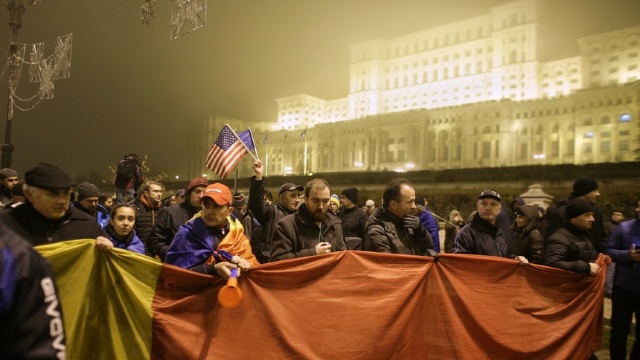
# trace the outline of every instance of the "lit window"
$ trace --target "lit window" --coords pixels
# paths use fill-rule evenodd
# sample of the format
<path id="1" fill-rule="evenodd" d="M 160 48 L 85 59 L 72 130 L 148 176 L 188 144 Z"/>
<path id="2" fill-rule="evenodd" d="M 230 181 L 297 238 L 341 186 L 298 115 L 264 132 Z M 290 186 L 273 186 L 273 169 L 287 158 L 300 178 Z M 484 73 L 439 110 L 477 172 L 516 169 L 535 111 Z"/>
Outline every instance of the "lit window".
<path id="1" fill-rule="evenodd" d="M 630 122 L 632 118 L 630 114 L 626 113 L 620 115 L 619 120 L 621 122 Z"/>
<path id="2" fill-rule="evenodd" d="M 588 132 L 584 134 L 584 138 L 592 138 L 593 136 L 593 132 Z"/>

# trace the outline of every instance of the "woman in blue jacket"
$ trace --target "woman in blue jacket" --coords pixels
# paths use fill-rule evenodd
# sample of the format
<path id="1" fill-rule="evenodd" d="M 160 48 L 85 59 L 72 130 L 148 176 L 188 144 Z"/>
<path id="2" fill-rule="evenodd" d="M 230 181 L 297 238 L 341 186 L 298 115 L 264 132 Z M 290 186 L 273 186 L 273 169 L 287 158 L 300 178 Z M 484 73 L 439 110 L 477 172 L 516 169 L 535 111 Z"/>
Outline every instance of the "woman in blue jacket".
<path id="1" fill-rule="evenodd" d="M 145 248 L 143 243 L 136 235 L 134 230 L 135 220 L 135 210 L 130 204 L 117 204 L 112 207 L 108 224 L 104 228 L 115 247 L 132 251 L 141 254 L 145 254 Z"/>

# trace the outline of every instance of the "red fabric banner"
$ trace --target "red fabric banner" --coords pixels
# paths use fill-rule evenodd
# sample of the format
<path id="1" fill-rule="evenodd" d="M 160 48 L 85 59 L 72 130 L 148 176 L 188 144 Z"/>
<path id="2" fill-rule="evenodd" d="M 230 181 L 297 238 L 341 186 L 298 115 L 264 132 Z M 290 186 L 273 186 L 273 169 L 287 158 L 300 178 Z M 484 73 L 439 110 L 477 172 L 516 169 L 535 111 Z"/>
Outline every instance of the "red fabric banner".
<path id="1" fill-rule="evenodd" d="M 603 293 L 606 269 L 601 255 L 597 262 L 603 267 L 595 277 L 537 265 L 519 266 L 517 260 L 481 256 L 442 254 L 437 264 L 424 257 L 348 251 L 284 261 L 258 266 L 239 277 L 239 286 L 245 295 L 242 304 L 234 309 L 222 308 L 217 301 L 217 290 L 226 283 L 218 278 L 196 274 L 166 265 L 162 267 L 153 302 L 153 335 L 151 355 L 154 359 L 392 359 L 585 359 L 601 346 Z"/>

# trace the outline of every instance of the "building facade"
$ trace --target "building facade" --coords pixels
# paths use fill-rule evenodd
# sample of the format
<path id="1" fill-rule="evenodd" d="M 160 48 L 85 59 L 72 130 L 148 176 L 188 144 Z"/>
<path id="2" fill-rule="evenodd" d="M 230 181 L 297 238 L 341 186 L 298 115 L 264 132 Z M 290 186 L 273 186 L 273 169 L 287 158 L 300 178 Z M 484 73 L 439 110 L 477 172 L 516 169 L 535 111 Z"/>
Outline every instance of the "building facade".
<path id="1" fill-rule="evenodd" d="M 575 57 L 544 61 L 545 45 L 541 37 L 538 0 L 521 0 L 493 8 L 485 15 L 388 40 L 377 39 L 353 45 L 351 53 L 349 94 L 345 98 L 326 100 L 303 94 L 278 99 L 277 123 L 246 124 L 236 120 L 239 128 L 256 127 L 254 134 L 265 141 L 258 145 L 268 173 L 277 175 L 329 172 L 394 170 L 398 171 L 513 166 L 540 164 L 580 164 L 634 160 L 640 134 L 639 116 L 640 94 L 640 26 L 577 39 L 580 51 Z M 224 124 L 210 118 L 206 125 L 211 129 L 220 129 Z M 243 174 L 247 165 L 240 163 Z"/>

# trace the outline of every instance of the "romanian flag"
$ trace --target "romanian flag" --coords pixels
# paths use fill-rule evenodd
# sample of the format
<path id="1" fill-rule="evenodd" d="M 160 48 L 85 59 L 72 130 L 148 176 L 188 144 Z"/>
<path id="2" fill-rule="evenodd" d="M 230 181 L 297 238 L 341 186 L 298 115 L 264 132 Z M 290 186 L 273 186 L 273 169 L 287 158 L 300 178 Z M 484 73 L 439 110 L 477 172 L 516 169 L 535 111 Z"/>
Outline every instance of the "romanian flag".
<path id="1" fill-rule="evenodd" d="M 222 308 L 217 301 L 217 292 L 226 282 L 221 279 L 162 264 L 142 255 L 118 249 L 110 253 L 96 252 L 93 240 L 78 240 L 42 246 L 37 249 L 52 263 L 60 290 L 67 336 L 68 359 L 514 359 L 581 359 L 600 348 L 605 268 L 602 257 L 597 260 L 602 267 L 595 277 L 537 265 L 519 266 L 516 260 L 483 256 L 442 254 L 438 264 L 426 257 L 347 251 L 258 265 L 240 276 L 238 284 L 244 294 L 243 302 L 237 308 Z"/>

